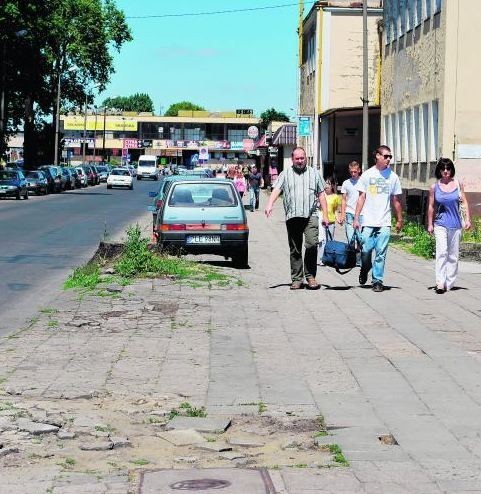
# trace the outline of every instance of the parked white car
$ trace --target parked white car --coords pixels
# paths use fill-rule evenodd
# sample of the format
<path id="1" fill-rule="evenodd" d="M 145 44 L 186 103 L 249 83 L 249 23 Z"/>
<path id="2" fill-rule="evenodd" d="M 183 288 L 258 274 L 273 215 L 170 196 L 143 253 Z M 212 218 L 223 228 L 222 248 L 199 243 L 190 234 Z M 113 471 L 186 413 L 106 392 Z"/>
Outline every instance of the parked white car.
<path id="1" fill-rule="evenodd" d="M 130 172 L 127 168 L 114 168 L 110 173 L 107 179 L 107 189 L 111 189 L 113 187 L 127 187 L 131 190 L 133 190 L 133 178 Z"/>

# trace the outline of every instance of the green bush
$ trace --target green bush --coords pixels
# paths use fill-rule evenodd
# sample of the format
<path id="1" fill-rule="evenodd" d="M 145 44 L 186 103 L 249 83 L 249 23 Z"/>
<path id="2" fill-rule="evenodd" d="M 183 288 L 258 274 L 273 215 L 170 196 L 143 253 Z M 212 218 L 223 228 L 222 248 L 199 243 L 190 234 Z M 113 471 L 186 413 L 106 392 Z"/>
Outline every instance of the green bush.
<path id="1" fill-rule="evenodd" d="M 466 242 L 481 243 L 481 217 L 472 218 L 472 226 L 470 230 L 463 230 L 462 241 Z"/>

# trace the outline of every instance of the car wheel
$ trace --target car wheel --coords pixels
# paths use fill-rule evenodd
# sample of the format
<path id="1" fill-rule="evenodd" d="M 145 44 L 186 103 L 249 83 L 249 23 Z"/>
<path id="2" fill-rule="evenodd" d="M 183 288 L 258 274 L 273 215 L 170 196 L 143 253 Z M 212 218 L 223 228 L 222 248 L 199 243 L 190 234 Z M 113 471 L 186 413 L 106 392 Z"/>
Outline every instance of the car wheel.
<path id="1" fill-rule="evenodd" d="M 24 196 L 24 200 L 28 200 L 29 198 L 29 194 L 27 189 Z"/>
<path id="2" fill-rule="evenodd" d="M 240 248 L 232 257 L 232 262 L 235 267 L 244 269 L 248 267 L 248 246 L 247 246 Z"/>
<path id="3" fill-rule="evenodd" d="M 158 181 L 159 178 L 157 174 L 154 178 L 155 181 Z"/>
<path id="4" fill-rule="evenodd" d="M 141 176 L 137 176 L 137 180 L 141 180 Z"/>
<path id="5" fill-rule="evenodd" d="M 21 194 L 19 189 L 16 193 L 16 200 L 20 200 L 21 198 Z"/>
<path id="6" fill-rule="evenodd" d="M 134 186 L 133 188 L 133 184 L 132 183 L 129 187 L 130 190 L 133 190 Z"/>
<path id="7" fill-rule="evenodd" d="M 107 185 L 107 189 L 112 189 L 112 185 Z"/>

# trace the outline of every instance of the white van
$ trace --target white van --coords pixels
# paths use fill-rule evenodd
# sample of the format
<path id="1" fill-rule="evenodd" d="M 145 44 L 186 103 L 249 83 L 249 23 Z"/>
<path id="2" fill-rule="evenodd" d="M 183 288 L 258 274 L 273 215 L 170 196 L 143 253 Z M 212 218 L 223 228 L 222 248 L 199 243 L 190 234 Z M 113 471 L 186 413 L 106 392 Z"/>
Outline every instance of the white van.
<path id="1" fill-rule="evenodd" d="M 141 155 L 138 160 L 137 175 L 137 180 L 141 180 L 143 178 L 150 178 L 157 181 L 159 178 L 159 171 L 156 164 L 157 160 L 156 156 L 150 155 Z"/>

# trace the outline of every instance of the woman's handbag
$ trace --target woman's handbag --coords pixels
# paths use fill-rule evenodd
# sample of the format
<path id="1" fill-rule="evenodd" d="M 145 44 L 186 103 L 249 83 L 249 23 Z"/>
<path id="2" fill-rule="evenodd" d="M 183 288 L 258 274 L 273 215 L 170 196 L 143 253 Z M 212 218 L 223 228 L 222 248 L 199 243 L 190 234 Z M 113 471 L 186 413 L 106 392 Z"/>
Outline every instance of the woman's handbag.
<path id="1" fill-rule="evenodd" d="M 466 207 L 462 199 L 461 187 L 460 182 L 456 180 L 457 183 L 459 196 L 458 201 L 459 216 L 461 221 L 462 228 L 464 229 L 466 228 L 467 218 L 467 214 Z"/>
<path id="2" fill-rule="evenodd" d="M 342 275 L 348 272 L 356 266 L 356 255 L 360 248 L 360 240 L 356 229 L 349 243 L 334 240 L 329 230 L 326 230 L 327 239 L 322 259 L 324 265 L 335 268 L 338 273 Z M 340 269 L 345 269 L 348 271 L 341 272 Z"/>

